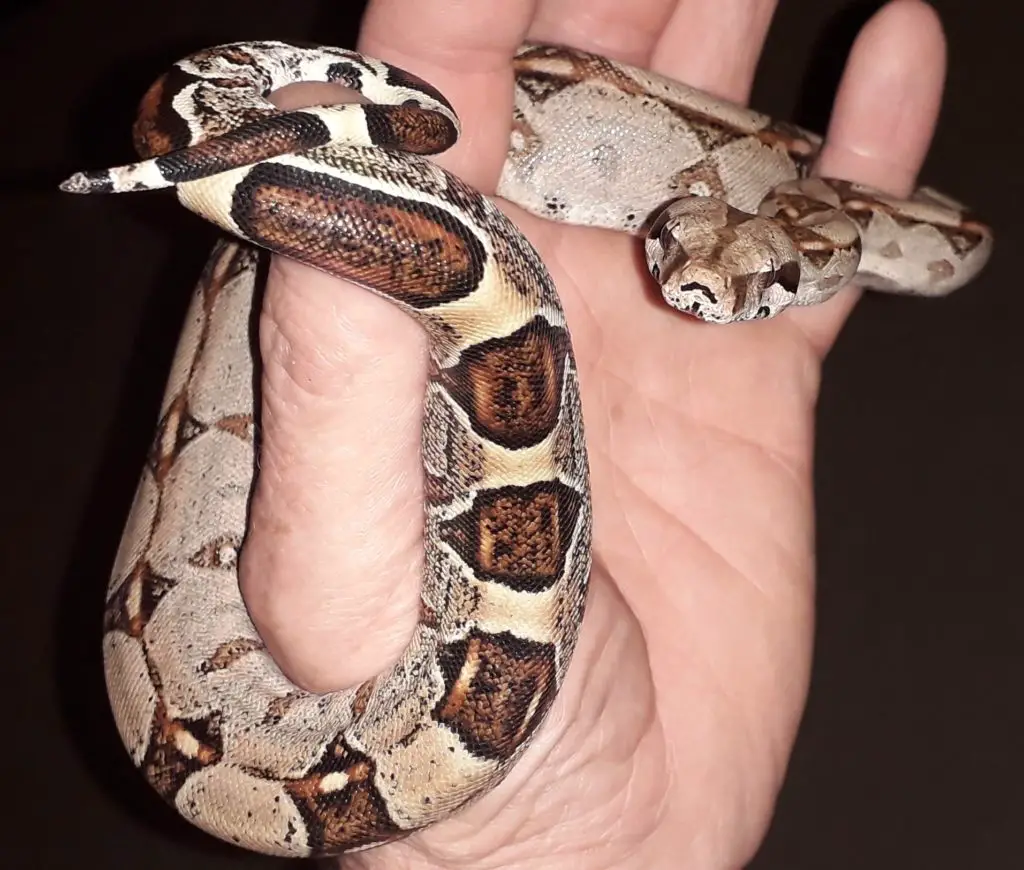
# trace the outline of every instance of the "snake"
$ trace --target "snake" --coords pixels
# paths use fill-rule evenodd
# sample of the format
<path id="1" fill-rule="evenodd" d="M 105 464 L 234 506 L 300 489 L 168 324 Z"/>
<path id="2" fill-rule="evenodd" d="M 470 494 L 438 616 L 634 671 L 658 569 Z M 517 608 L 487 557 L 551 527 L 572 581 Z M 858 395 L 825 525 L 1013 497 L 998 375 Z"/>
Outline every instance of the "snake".
<path id="1" fill-rule="evenodd" d="M 453 107 L 432 85 L 399 68 L 347 49 L 276 41 L 246 41 L 204 49 L 174 64 L 143 96 L 133 131 L 139 163 L 72 175 L 61 188 L 74 194 L 174 189 L 181 204 L 224 230 L 197 284 L 172 365 L 155 432 L 111 573 L 103 619 L 104 674 L 116 727 L 132 761 L 152 787 L 187 820 L 227 842 L 274 856 L 318 857 L 377 847 L 447 818 L 497 786 L 527 750 L 563 685 L 583 622 L 592 560 L 593 515 L 578 369 L 563 309 L 546 265 L 514 223 L 488 198 L 429 159 L 455 143 L 461 126 Z M 514 56 L 514 118 L 497 194 L 549 220 L 615 229 L 641 238 L 650 274 L 678 315 L 721 325 L 774 317 L 790 306 L 822 303 L 851 282 L 892 293 L 941 297 L 974 278 L 990 255 L 992 232 L 955 201 L 925 187 L 905 199 L 811 173 L 823 140 L 808 132 L 638 68 L 565 46 L 524 44 Z M 276 665 L 247 612 L 236 576 L 260 454 L 254 314 L 267 252 L 295 259 L 387 298 L 424 328 L 429 346 L 421 441 L 425 497 L 419 621 L 396 663 L 355 687 L 320 694 L 297 687 Z M 280 110 L 268 98 L 273 91 L 299 81 L 333 82 L 359 94 L 358 102 Z"/>

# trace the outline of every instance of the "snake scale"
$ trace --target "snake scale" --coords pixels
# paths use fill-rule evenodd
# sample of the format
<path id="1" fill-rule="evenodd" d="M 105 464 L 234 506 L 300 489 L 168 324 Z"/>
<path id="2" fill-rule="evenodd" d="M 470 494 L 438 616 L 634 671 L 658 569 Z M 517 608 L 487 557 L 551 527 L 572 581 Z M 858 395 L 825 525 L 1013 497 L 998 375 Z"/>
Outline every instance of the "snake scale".
<path id="1" fill-rule="evenodd" d="M 151 785 L 188 820 L 226 841 L 277 856 L 320 856 L 381 845 L 446 817 L 499 783 L 535 735 L 564 679 L 583 618 L 591 560 L 591 501 L 576 363 L 558 295 L 537 252 L 489 200 L 428 160 L 458 138 L 458 117 L 440 92 L 406 72 L 345 49 L 244 41 L 202 51 L 177 63 L 144 96 L 135 129 L 138 164 L 75 175 L 61 186 L 69 192 L 113 192 L 175 187 L 180 202 L 242 241 L 219 241 L 199 283 L 173 364 L 154 443 L 136 494 L 108 590 L 103 639 L 108 693 L 121 739 Z M 809 178 L 821 142 L 809 133 L 637 69 L 569 48 L 526 44 L 515 58 L 515 104 L 510 149 L 497 192 L 539 216 L 642 234 L 649 267 L 670 305 L 706 321 L 729 322 L 772 316 L 792 304 L 820 303 L 850 281 L 888 291 L 940 296 L 971 280 L 989 256 L 991 233 L 952 201 L 924 188 L 905 201 L 847 182 Z M 349 690 L 319 695 L 294 686 L 274 664 L 246 612 L 236 577 L 259 450 L 251 321 L 261 248 L 294 258 L 386 296 L 421 324 L 428 336 L 430 361 L 421 445 L 426 494 L 421 615 L 405 653 L 389 670 Z M 361 93 L 366 102 L 282 112 L 266 99 L 271 91 L 297 81 L 332 81 Z"/>

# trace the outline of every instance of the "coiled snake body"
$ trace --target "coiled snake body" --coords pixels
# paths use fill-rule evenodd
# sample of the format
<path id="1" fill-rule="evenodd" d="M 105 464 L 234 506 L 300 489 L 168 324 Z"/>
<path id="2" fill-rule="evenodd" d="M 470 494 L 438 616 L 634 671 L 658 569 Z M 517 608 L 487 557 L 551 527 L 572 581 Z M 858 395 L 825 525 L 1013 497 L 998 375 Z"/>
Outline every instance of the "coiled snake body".
<path id="1" fill-rule="evenodd" d="M 250 41 L 209 49 L 177 63 L 145 96 L 134 133 L 140 164 L 73 176 L 62 187 L 75 193 L 175 187 L 182 203 L 241 239 L 352 280 L 396 302 L 427 330 L 430 358 L 422 441 L 426 496 L 421 617 L 404 655 L 390 670 L 350 690 L 320 696 L 301 690 L 279 672 L 248 617 L 235 576 L 257 453 L 250 318 L 256 286 L 257 252 L 237 241 L 219 243 L 202 277 L 177 351 L 157 433 L 113 571 L 105 615 L 105 665 L 110 699 L 122 740 L 150 783 L 188 819 L 218 837 L 273 855 L 328 855 L 387 842 L 444 818 L 503 779 L 543 720 L 564 678 L 582 621 L 591 561 L 591 504 L 576 365 L 560 303 L 544 265 L 517 229 L 485 198 L 422 156 L 449 148 L 459 131 L 455 113 L 439 92 L 403 71 L 343 49 Z M 879 289 L 939 296 L 970 280 L 989 256 L 990 234 L 952 202 L 927 190 L 904 202 L 846 182 L 805 178 L 821 143 L 809 134 L 655 76 L 580 51 L 525 45 L 517 57 L 516 105 L 510 152 L 498 193 L 550 219 L 644 232 L 648 263 L 671 305 L 707 321 L 726 322 L 774 315 L 787 306 L 825 300 L 852 278 Z M 266 100 L 268 93 L 294 81 L 334 81 L 361 92 L 371 103 L 282 112 Z"/>

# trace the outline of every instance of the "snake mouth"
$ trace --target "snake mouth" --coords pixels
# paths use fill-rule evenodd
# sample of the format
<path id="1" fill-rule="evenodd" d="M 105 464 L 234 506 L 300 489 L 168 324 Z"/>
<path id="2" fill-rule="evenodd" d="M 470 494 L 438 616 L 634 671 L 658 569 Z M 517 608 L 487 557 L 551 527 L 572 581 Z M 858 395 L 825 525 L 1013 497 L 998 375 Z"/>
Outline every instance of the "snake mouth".
<path id="1" fill-rule="evenodd" d="M 690 281 L 671 290 L 664 289 L 665 299 L 672 307 L 703 322 L 714 323 L 722 323 L 731 319 L 731 315 L 722 302 L 720 295 L 702 281 Z"/>
<path id="2" fill-rule="evenodd" d="M 675 306 L 680 311 L 702 322 L 709 323 L 723 323 L 729 320 L 728 315 L 723 313 L 717 306 L 706 305 L 701 299 L 696 299 L 687 305 L 678 304 Z"/>

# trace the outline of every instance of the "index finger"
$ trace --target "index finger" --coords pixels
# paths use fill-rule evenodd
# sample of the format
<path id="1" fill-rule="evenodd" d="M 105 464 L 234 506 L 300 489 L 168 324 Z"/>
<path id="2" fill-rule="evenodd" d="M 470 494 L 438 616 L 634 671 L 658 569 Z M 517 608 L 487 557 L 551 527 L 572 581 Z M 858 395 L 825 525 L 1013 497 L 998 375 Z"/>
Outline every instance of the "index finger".
<path id="1" fill-rule="evenodd" d="M 504 0 L 494 3 L 482 3 L 477 0 L 370 0 L 363 22 L 358 49 L 402 68 L 430 82 L 451 101 L 463 124 L 463 132 L 456 146 L 436 158 L 438 163 L 482 191 L 493 191 L 506 156 L 512 109 L 511 57 L 523 40 L 534 16 L 535 0 Z"/>

